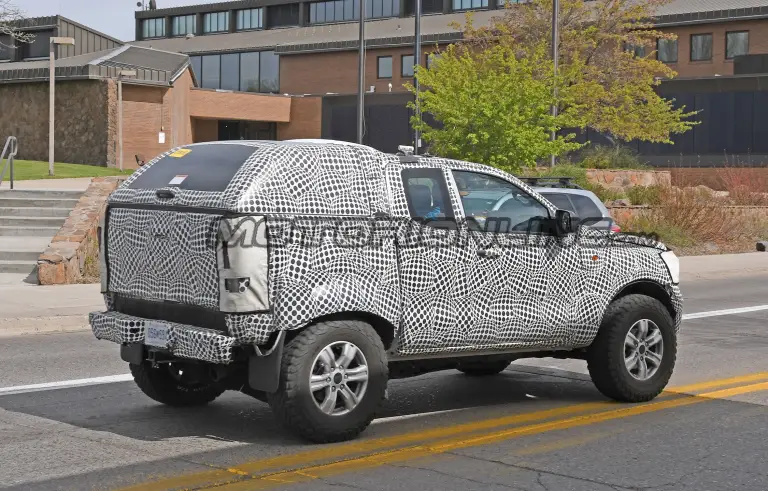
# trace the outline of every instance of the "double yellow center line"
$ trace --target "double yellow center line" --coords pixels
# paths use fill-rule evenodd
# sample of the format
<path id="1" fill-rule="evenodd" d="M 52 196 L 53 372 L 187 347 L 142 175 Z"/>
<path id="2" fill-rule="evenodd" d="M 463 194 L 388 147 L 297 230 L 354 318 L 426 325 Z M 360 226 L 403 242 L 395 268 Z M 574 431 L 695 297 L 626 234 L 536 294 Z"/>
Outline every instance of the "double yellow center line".
<path id="1" fill-rule="evenodd" d="M 695 404 L 714 399 L 721 399 L 768 389 L 768 372 L 687 385 L 669 389 L 653 402 L 636 405 L 622 405 L 611 402 L 586 403 L 425 430 L 382 438 L 358 441 L 332 446 L 326 446 L 300 453 L 247 462 L 234 467 L 175 477 L 133 486 L 122 491 L 162 491 L 188 489 L 215 489 L 219 491 L 251 491 L 269 489 L 291 483 L 305 482 L 346 472 L 373 468 L 383 465 L 431 456 L 464 448 L 495 443 L 515 438 L 574 428 Z M 684 395 L 711 389 L 718 390 L 690 395 Z"/>

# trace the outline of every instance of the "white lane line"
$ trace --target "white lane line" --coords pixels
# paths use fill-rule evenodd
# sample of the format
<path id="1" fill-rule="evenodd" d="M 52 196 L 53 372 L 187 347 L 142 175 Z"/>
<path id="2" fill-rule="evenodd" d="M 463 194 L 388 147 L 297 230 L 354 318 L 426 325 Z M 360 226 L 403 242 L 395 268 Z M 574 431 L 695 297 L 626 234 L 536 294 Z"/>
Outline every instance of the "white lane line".
<path id="1" fill-rule="evenodd" d="M 738 308 L 702 312 L 687 314 L 683 314 L 683 320 L 702 318 L 717 316 L 729 315 L 767 310 L 768 310 L 768 305 L 760 305 L 756 306 Z"/>
<path id="2" fill-rule="evenodd" d="M 436 415 L 464 411 L 468 408 L 458 408 L 456 409 L 444 410 L 431 412 L 419 413 L 388 417 L 374 419 L 370 424 L 378 424 L 411 419 L 420 417 L 429 416 L 434 416 Z"/>
<path id="3" fill-rule="evenodd" d="M 0 388 L 0 396 L 53 389 L 67 388 L 112 383 L 130 381 L 134 378 L 129 374 L 123 375 L 117 375 L 101 377 L 61 381 L 55 382 L 16 386 Z"/>
<path id="4" fill-rule="evenodd" d="M 117 375 L 82 379 L 27 385 L 0 388 L 0 396 L 53 389 L 76 387 L 93 385 L 114 383 L 130 381 L 134 378 L 129 374 Z M 760 305 L 756 306 L 692 313 L 683 315 L 683 320 L 687 320 L 717 316 L 729 315 L 752 312 L 768 310 L 768 305 Z M 454 412 L 459 410 L 448 410 L 382 418 L 374 420 L 374 423 L 385 423 L 391 421 L 409 419 L 417 417 L 440 414 L 450 412 Z M 556 367 L 547 367 L 550 368 L 562 370 Z"/>

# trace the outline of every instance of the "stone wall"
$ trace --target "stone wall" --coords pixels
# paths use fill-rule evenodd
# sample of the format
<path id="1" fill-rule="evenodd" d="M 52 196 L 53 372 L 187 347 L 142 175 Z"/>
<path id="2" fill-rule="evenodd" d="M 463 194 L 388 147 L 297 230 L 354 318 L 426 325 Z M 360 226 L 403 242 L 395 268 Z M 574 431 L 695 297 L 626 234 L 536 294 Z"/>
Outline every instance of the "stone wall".
<path id="1" fill-rule="evenodd" d="M 97 177 L 92 180 L 90 185 L 48 247 L 38 258 L 38 280 L 41 285 L 52 285 L 77 283 L 82 281 L 86 263 L 89 259 L 93 261 L 94 244 L 98 241 L 97 232 L 99 220 L 105 208 L 107 196 L 125 179 L 121 177 Z"/>
<path id="2" fill-rule="evenodd" d="M 55 158 L 57 162 L 78 163 L 104 166 L 114 164 L 114 149 L 110 149 L 110 134 L 114 129 L 109 117 L 111 97 L 109 88 L 111 81 L 97 80 L 83 80 L 65 81 L 56 81 L 55 128 Z M 48 161 L 49 86 L 46 82 L 34 83 L 4 84 L 0 86 L 0 138 L 4 141 L 6 137 L 12 135 L 18 138 L 19 150 L 18 159 Z"/>
<path id="3" fill-rule="evenodd" d="M 608 188 L 618 190 L 620 189 L 625 190 L 634 186 L 649 186 L 653 185 L 670 186 L 672 182 L 670 171 L 621 170 L 613 170 L 587 169 L 587 177 L 591 182 L 603 185 Z"/>

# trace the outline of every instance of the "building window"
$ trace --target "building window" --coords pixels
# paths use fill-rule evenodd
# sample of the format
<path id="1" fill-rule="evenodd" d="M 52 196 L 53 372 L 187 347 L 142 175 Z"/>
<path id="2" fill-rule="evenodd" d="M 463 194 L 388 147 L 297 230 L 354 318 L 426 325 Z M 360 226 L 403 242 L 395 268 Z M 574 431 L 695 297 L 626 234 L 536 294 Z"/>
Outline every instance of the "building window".
<path id="1" fill-rule="evenodd" d="M 279 57 L 272 51 L 263 51 L 261 52 L 248 52 L 217 55 L 191 56 L 190 60 L 199 85 L 204 88 L 250 92 L 279 93 Z"/>
<path id="2" fill-rule="evenodd" d="M 226 54 L 221 56 L 220 69 L 221 67 L 220 82 L 220 88 L 226 90 L 239 91 L 240 75 L 240 54 Z"/>
<path id="3" fill-rule="evenodd" d="M 443 4 L 442 0 L 421 0 L 422 6 L 422 14 L 435 13 L 442 13 L 443 9 Z M 405 7 L 405 14 L 409 16 L 415 14 L 415 0 L 406 0 Z"/>
<path id="4" fill-rule="evenodd" d="M 414 77 L 415 68 L 414 67 L 415 64 L 414 59 L 414 55 L 403 55 L 401 58 L 401 76 L 404 78 L 410 78 Z"/>
<path id="5" fill-rule="evenodd" d="M 678 59 L 678 43 L 677 39 L 658 39 L 657 44 L 657 59 L 665 63 L 677 63 Z"/>
<path id="6" fill-rule="evenodd" d="M 201 73 L 202 71 L 201 85 L 203 88 L 216 89 L 220 89 L 221 75 L 221 59 L 220 55 L 208 55 L 202 57 L 202 66 Z"/>
<path id="7" fill-rule="evenodd" d="M 14 38 L 8 35 L 0 35 L 0 61 L 7 61 L 13 59 L 14 45 Z"/>
<path id="8" fill-rule="evenodd" d="M 745 55 L 749 52 L 749 31 L 741 31 L 737 32 L 726 32 L 726 59 L 732 59 L 736 56 Z"/>
<path id="9" fill-rule="evenodd" d="M 299 3 L 292 3 L 294 4 L 276 5 L 267 7 L 267 22 L 269 27 L 284 27 L 297 26 L 299 23 Z"/>
<path id="10" fill-rule="evenodd" d="M 244 30 L 263 29 L 263 8 L 255 8 L 253 9 L 237 10 L 237 15 L 236 30 Z"/>
<path id="11" fill-rule="evenodd" d="M 645 46 L 641 46 L 629 44 L 630 43 L 625 43 L 624 46 L 625 51 L 631 53 L 636 57 L 642 58 L 646 56 L 646 50 Z"/>
<path id="12" fill-rule="evenodd" d="M 309 24 L 338 22 L 355 20 L 359 19 L 359 0 L 330 0 L 328 1 L 314 2 L 309 5 Z M 400 4 L 399 0 L 366 0 L 366 18 L 382 18 L 400 16 Z"/>
<path id="13" fill-rule="evenodd" d="M 195 34 L 196 30 L 196 15 L 186 15 L 184 16 L 176 16 L 172 18 L 172 36 L 183 36 L 189 34 Z"/>
<path id="14" fill-rule="evenodd" d="M 488 8 L 488 0 L 453 0 L 453 10 L 456 11 L 475 9 Z"/>
<path id="15" fill-rule="evenodd" d="M 690 61 L 707 61 L 712 60 L 712 48 L 713 38 L 712 34 L 695 34 L 691 36 L 691 40 Z"/>
<path id="16" fill-rule="evenodd" d="M 435 59 L 439 58 L 440 54 L 438 53 L 430 53 L 425 55 L 425 65 L 427 69 L 431 69 L 433 63 Z"/>
<path id="17" fill-rule="evenodd" d="M 198 83 L 202 86 L 201 81 L 202 83 L 202 58 L 199 56 L 190 56 L 190 61 L 193 72 Z"/>
<path id="18" fill-rule="evenodd" d="M 240 54 L 240 90 L 246 92 L 260 92 L 259 75 L 259 52 L 247 52 Z"/>
<path id="19" fill-rule="evenodd" d="M 153 18 L 151 19 L 146 19 L 142 21 L 142 37 L 146 39 L 146 38 L 150 38 L 165 37 L 165 18 Z"/>
<path id="20" fill-rule="evenodd" d="M 377 77 L 381 79 L 388 79 L 392 78 L 392 56 L 383 56 L 377 58 Z"/>
<path id="21" fill-rule="evenodd" d="M 259 92 L 266 93 L 279 93 L 279 56 L 272 51 L 260 52 L 260 59 L 259 68 L 260 72 L 259 77 Z"/>
<path id="22" fill-rule="evenodd" d="M 50 40 L 53 35 L 53 31 L 39 31 L 34 33 L 34 38 L 28 43 L 21 43 L 21 59 L 44 58 L 50 58 Z"/>
<path id="23" fill-rule="evenodd" d="M 215 12 L 213 13 L 208 13 L 204 14 L 203 25 L 203 29 L 204 33 L 208 33 L 227 32 L 229 29 L 229 12 Z"/>

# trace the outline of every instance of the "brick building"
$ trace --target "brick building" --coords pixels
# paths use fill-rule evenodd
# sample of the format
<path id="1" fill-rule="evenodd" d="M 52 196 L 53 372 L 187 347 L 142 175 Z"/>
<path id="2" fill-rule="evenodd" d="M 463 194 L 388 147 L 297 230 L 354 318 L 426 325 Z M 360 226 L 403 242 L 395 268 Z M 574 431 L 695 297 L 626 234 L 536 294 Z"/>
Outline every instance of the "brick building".
<path id="1" fill-rule="evenodd" d="M 135 12 L 136 40 L 126 49 L 119 41 L 59 16 L 21 21 L 18 27 L 35 32 L 35 43 L 0 52 L 0 137 L 10 134 L 19 136 L 21 157 L 44 160 L 47 155 L 47 48 L 51 36 L 72 36 L 76 46 L 57 48 L 56 156 L 58 160 L 115 166 L 118 158 L 116 81 L 119 69 L 138 69 L 139 77 L 124 81 L 124 165 L 135 165 L 135 154 L 148 158 L 173 145 L 215 139 L 355 138 L 354 94 L 357 90 L 358 0 L 240 0 Z M 655 55 L 678 71 L 678 81 L 662 84 L 662 90 L 691 109 L 703 108 L 703 123 L 681 137 L 678 146 L 637 144 L 640 152 L 651 156 L 710 155 L 716 160 L 725 153 L 768 154 L 768 149 L 761 146 L 768 128 L 759 105 L 767 93 L 761 74 L 768 73 L 768 0 L 673 0 L 658 11 L 655 21 L 659 29 L 677 34 L 677 41 L 659 41 Z M 404 84 L 413 77 L 414 0 L 366 0 L 366 143 L 390 152 L 411 139 Z M 422 64 L 429 64 L 429 54 L 463 35 L 450 24 L 463 22 L 466 11 L 474 11 L 474 25 L 484 25 L 500 13 L 501 0 L 422 0 Z M 728 133 L 714 129 L 725 123 L 741 130 L 722 144 L 718 138 Z M 755 107 L 749 121 L 742 115 Z"/>
<path id="2" fill-rule="evenodd" d="M 135 15 L 137 45 L 189 54 L 203 87 L 232 90 L 268 91 L 295 94 L 355 93 L 357 89 L 358 0 L 325 0 L 318 2 L 287 0 L 241 0 L 139 12 Z M 768 0 L 673 0 L 658 11 L 656 23 L 661 31 L 677 33 L 677 41 L 661 41 L 656 49 L 658 58 L 672 65 L 681 78 L 734 75 L 734 59 L 745 55 L 768 54 Z M 366 88 L 378 92 L 397 91 L 403 91 L 403 83 L 413 79 L 414 0 L 365 0 L 369 19 L 366 24 Z M 502 0 L 422 0 L 422 64 L 428 63 L 428 55 L 439 46 L 459 39 L 462 34 L 449 25 L 455 22 L 463 23 L 465 11 L 474 11 L 473 23 L 483 26 L 505 6 Z M 268 72 L 268 84 L 252 85 L 246 80 L 260 70 Z"/>
<path id="3" fill-rule="evenodd" d="M 136 167 L 138 160 L 145 160 L 178 145 L 219 139 L 231 120 L 236 120 L 240 133 L 230 132 L 227 138 L 279 139 L 320 137 L 320 99 L 244 92 L 223 92 L 199 88 L 187 55 L 127 45 L 56 60 L 55 154 L 58 161 L 106 166 L 119 166 L 119 137 L 120 115 L 118 108 L 122 101 L 123 163 L 126 168 Z M 14 135 L 18 138 L 20 159 L 46 160 L 48 155 L 49 61 L 28 61 L 0 64 L 0 136 Z M 118 79 L 123 83 L 122 100 L 119 100 Z M 123 76 L 130 71 L 136 75 Z"/>

